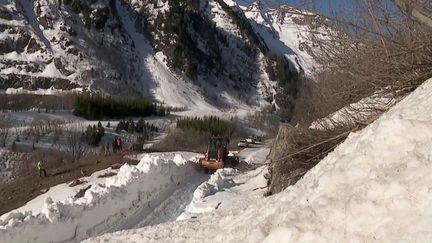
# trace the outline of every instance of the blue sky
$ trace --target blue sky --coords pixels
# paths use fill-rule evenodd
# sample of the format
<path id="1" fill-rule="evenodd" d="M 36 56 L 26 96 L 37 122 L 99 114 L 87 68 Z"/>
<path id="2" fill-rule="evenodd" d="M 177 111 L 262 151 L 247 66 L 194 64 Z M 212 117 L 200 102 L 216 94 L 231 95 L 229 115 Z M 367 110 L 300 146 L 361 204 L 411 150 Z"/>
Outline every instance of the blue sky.
<path id="1" fill-rule="evenodd" d="M 357 1 L 343 0 L 290 0 L 284 0 L 282 1 L 288 5 L 295 7 L 304 8 L 316 11 L 325 15 L 329 15 L 331 16 L 335 14 L 335 12 L 342 12 L 346 13 L 350 11 L 352 8 L 353 3 Z"/>

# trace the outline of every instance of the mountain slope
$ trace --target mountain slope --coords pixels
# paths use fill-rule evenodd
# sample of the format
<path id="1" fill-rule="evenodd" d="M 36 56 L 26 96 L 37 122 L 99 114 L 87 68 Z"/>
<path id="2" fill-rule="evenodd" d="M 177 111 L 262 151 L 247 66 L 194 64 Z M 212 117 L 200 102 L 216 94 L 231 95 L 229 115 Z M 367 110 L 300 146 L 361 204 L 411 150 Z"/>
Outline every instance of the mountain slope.
<path id="1" fill-rule="evenodd" d="M 251 20 L 251 23 L 255 30 L 263 39 L 269 48 L 271 52 L 284 55 L 287 58 L 294 64 L 296 70 L 303 72 L 308 76 L 313 76 L 316 70 L 317 66 L 313 58 L 316 53 L 317 46 L 310 40 L 309 36 L 313 34 L 314 38 L 325 39 L 328 28 L 325 24 L 325 20 L 318 15 L 308 12 L 301 11 L 287 6 L 281 6 L 275 9 L 269 8 L 264 4 L 253 3 L 245 11 L 246 16 Z"/>
<path id="2" fill-rule="evenodd" d="M 0 0 L 0 90 L 23 88 L 29 90 L 54 88 L 65 90 L 87 90 L 104 94 L 127 95 L 151 95 L 160 101 L 173 106 L 217 108 L 261 107 L 272 102 L 282 80 L 288 84 L 298 77 L 298 72 L 312 73 L 315 65 L 309 55 L 299 47 L 303 39 L 299 36 L 309 31 L 309 26 L 294 23 L 291 16 L 283 16 L 280 23 L 281 10 L 269 8 L 275 4 L 266 3 L 256 4 L 251 1 L 209 0 L 176 1 L 142 0 L 94 0 L 90 1 L 72 0 Z M 276 62 L 282 56 L 281 66 L 290 71 L 285 75 L 279 74 Z"/>

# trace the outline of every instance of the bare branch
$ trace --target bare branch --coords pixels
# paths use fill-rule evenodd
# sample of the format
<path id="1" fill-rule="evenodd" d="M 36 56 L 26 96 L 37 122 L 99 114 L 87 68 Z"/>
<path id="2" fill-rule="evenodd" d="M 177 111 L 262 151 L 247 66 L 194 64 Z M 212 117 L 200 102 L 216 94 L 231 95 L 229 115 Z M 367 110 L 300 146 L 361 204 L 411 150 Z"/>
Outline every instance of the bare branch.
<path id="1" fill-rule="evenodd" d="M 424 8 L 420 6 L 415 4 L 413 1 L 407 0 L 394 0 L 395 4 L 400 8 L 400 10 L 404 12 L 414 19 L 420 23 L 428 26 L 432 28 L 432 13 Z"/>

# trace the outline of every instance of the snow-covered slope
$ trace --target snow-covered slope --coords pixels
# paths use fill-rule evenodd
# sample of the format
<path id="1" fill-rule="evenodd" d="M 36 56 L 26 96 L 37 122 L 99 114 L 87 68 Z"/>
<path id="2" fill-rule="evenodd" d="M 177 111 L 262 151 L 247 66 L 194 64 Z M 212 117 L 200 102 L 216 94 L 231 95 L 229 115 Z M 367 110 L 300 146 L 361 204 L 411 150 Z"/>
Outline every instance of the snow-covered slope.
<path id="1" fill-rule="evenodd" d="M 57 0 L 16 1 L 2 0 L 0 9 L 1 14 L 0 43 L 0 90 L 17 91 L 21 88 L 28 90 L 49 89 L 53 87 L 60 90 L 83 89 L 118 95 L 153 95 L 158 99 L 170 105 L 192 107 L 209 107 L 202 94 L 198 93 L 197 88 L 182 84 L 187 82 L 180 77 L 173 76 L 170 71 L 155 54 L 142 26 L 143 17 L 124 2 L 118 1 L 93 1 L 87 5 L 67 5 L 65 0 L 62 6 Z M 165 85 L 168 83 L 178 84 L 172 87 Z M 176 99 L 176 97 L 186 97 L 190 98 Z M 85 14 L 91 10 L 90 16 Z"/>
<path id="2" fill-rule="evenodd" d="M 141 1 L 101 0 L 84 1 L 30 0 L 0 0 L 0 89 L 14 92 L 28 90 L 89 90 L 106 94 L 125 95 L 152 95 L 157 99 L 169 105 L 195 109 L 224 108 L 246 108 L 263 106 L 272 102 L 276 83 L 271 81 L 267 72 L 269 62 L 267 52 L 267 47 L 278 55 L 286 55 L 294 67 L 307 73 L 313 72 L 313 64 L 306 52 L 298 47 L 302 39 L 295 37 L 308 29 L 300 23 L 286 22 L 275 23 L 280 13 L 273 8 L 276 1 L 261 2 L 260 9 L 266 17 L 265 21 L 254 15 L 257 4 L 252 1 L 202 0 L 180 4 L 176 1 L 145 0 Z M 244 22 L 241 16 L 245 13 L 250 22 Z M 256 33 L 249 31 L 251 25 Z"/>
<path id="3" fill-rule="evenodd" d="M 268 7 L 273 7 L 271 8 L 277 7 L 281 4 L 285 3 L 287 1 L 273 0 L 261 0 L 260 3 L 263 4 Z M 253 4 L 257 2 L 256 0 L 233 0 L 230 2 L 233 2 L 237 4 L 239 6 L 244 7 L 248 7 Z M 229 0 L 227 0 L 228 3 Z"/>
<path id="4" fill-rule="evenodd" d="M 23 207 L 2 216 L 0 220 L 0 242 L 16 243 L 29 242 L 75 242 L 105 232 L 110 232 L 131 227 L 141 222 L 159 203 L 188 182 L 194 180 L 199 184 L 200 176 L 193 161 L 196 155 L 192 153 L 184 153 L 180 154 L 173 154 L 147 155 L 143 157 L 138 165 L 134 166 L 126 164 L 121 167 L 116 175 L 106 178 L 99 178 L 100 172 L 90 177 L 81 179 L 86 183 L 70 189 L 67 185 L 58 185 L 47 193 L 36 198 Z M 74 198 L 75 193 L 87 186 L 91 187 L 80 197 Z M 113 171 L 108 169 L 106 173 Z"/>
<path id="5" fill-rule="evenodd" d="M 239 202 L 224 210 L 216 210 L 191 219 L 163 224 L 132 231 L 124 231 L 91 239 L 86 242 L 132 242 L 138 239 L 148 242 L 201 242 L 205 241 L 220 242 L 429 242 L 432 237 L 431 223 L 432 213 L 431 207 L 432 201 L 430 190 L 432 183 L 431 148 L 432 132 L 432 79 L 431 79 L 365 129 L 348 137 L 348 139 L 311 170 L 295 185 L 276 195 L 266 198 L 260 198 L 244 203 Z"/>
<path id="6" fill-rule="evenodd" d="M 261 36 L 269 48 L 272 52 L 285 55 L 291 62 L 295 66 L 296 70 L 303 72 L 308 76 L 313 76 L 318 66 L 313 57 L 318 50 L 315 44 L 310 37 L 313 32 L 314 38 L 322 39 L 326 38 L 325 34 L 329 31 L 325 25 L 325 21 L 318 15 L 308 12 L 302 11 L 283 5 L 276 8 L 269 8 L 264 4 L 254 3 L 245 9 L 245 14 L 250 20 L 257 33 Z"/>

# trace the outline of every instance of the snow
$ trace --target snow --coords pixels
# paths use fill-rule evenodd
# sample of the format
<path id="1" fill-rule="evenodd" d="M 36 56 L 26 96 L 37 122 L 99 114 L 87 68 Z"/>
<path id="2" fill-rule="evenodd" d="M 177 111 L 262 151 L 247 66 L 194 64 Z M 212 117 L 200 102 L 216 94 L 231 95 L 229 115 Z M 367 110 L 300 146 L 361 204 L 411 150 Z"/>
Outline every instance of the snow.
<path id="1" fill-rule="evenodd" d="M 262 167 L 244 174 L 237 169 L 227 169 L 220 170 L 211 176 L 197 170 L 196 164 L 189 161 L 196 161 L 198 154 L 185 152 L 165 153 L 144 154 L 137 157 L 141 159 L 139 164 L 135 166 L 127 164 L 116 170 L 111 168 L 96 172 L 89 177 L 79 178 L 84 183 L 71 187 L 66 183 L 50 188 L 47 192 L 32 200 L 25 205 L 0 217 L 0 242 L 76 242 L 89 237 L 124 229 L 132 229 L 185 219 L 226 206 L 219 203 L 221 199 L 233 200 L 237 195 L 244 199 L 244 191 L 265 185 L 265 179 L 261 176 L 264 170 Z M 268 147 L 251 149 L 243 152 L 241 158 L 265 157 L 268 152 Z M 82 198 L 74 199 L 73 195 L 90 186 Z M 254 190 L 248 197 L 261 197 L 263 190 Z M 107 173 L 118 173 L 112 177 L 102 178 Z"/>
<path id="2" fill-rule="evenodd" d="M 1 216 L 0 215 L 0 219 L 7 219 L 8 215 L 20 212 L 20 213 L 31 212 L 35 216 L 39 215 L 44 210 L 45 202 L 48 197 L 54 202 L 60 202 L 65 201 L 69 198 L 72 197 L 82 189 L 90 185 L 94 186 L 100 183 L 104 184 L 107 178 L 98 178 L 102 175 L 110 173 L 118 173 L 118 170 L 114 170 L 110 168 L 93 173 L 92 176 L 80 178 L 80 180 L 84 183 L 73 187 L 70 187 L 71 182 L 60 184 L 50 188 L 48 192 L 41 195 L 35 198 L 28 202 L 23 206 Z"/>
<path id="3" fill-rule="evenodd" d="M 226 31 L 234 36 L 236 36 L 241 38 L 241 36 L 236 25 L 231 21 L 229 15 L 222 8 L 217 1 L 209 1 L 210 8 L 212 20 L 215 22 L 216 26 Z M 231 6 L 233 5 L 228 2 L 226 3 Z"/>
<path id="4" fill-rule="evenodd" d="M 22 126 L 26 125 L 26 126 L 31 124 L 33 120 L 51 120 L 49 121 L 59 120 L 64 121 L 71 124 L 82 123 L 87 120 L 73 115 L 73 112 L 69 110 L 56 110 L 55 113 L 49 113 L 39 112 L 35 108 L 34 110 L 24 111 L 13 111 L 3 113 L 0 117 L 3 121 L 8 121 L 11 125 L 12 123 L 16 126 Z M 98 122 L 92 122 L 96 124 Z"/>
<path id="5" fill-rule="evenodd" d="M 254 4 L 245 10 L 246 17 L 250 19 L 251 23 L 255 30 L 263 39 L 267 45 L 273 52 L 285 55 L 297 70 L 303 70 L 307 76 L 313 76 L 319 65 L 315 61 L 313 57 L 301 47 L 303 44 L 312 45 L 308 39 L 308 35 L 312 30 L 318 38 L 325 39 L 324 35 L 318 34 L 321 32 L 325 33 L 328 30 L 323 30 L 319 28 L 315 30 L 308 26 L 299 24 L 294 21 L 295 18 L 305 18 L 300 10 L 295 9 L 284 6 L 276 9 L 270 9 L 258 4 Z"/>
<path id="6" fill-rule="evenodd" d="M 177 78 L 175 75 L 170 72 L 164 61 L 165 58 L 162 52 L 158 52 L 152 57 L 147 58 L 147 63 L 154 79 L 158 80 L 158 84 L 154 91 L 155 98 L 165 103 L 166 105 L 174 107 L 187 107 L 194 110 L 206 110 L 213 111 L 217 110 L 215 107 L 207 103 L 204 99 L 202 95 L 197 92 L 191 84 L 182 79 Z"/>
<path id="7" fill-rule="evenodd" d="M 94 180 L 82 198 L 75 199 L 71 197 L 76 191 L 72 189 L 64 190 L 66 185 L 60 185 L 37 198 L 22 208 L 3 216 L 0 220 L 0 242 L 62 242 L 77 241 L 106 232 L 128 228 L 140 223 L 151 208 L 173 191 L 198 172 L 194 163 L 190 162 L 195 160 L 196 154 L 191 153 L 171 154 L 151 154 L 144 156 L 138 165 L 134 166 L 126 164 L 119 169 L 118 174 L 110 178 Z M 95 175 L 90 178 L 95 179 Z"/>
<path id="8" fill-rule="evenodd" d="M 19 169 L 22 162 L 33 153 L 33 144 L 36 150 L 43 154 L 50 153 L 54 150 L 68 152 L 70 148 L 67 144 L 70 132 L 81 133 L 89 126 L 93 126 L 98 124 L 99 120 L 88 120 L 75 116 L 71 110 L 58 110 L 47 113 L 43 110 L 33 109 L 29 111 L 6 111 L 0 115 L 0 120 L 10 127 L 9 131 L 9 135 L 6 140 L 6 146 L 10 149 L 16 138 L 20 138 L 16 143 L 16 152 L 5 152 L 0 151 L 0 182 L 12 180 L 16 178 L 16 173 Z M 109 119 L 100 121 L 105 128 L 105 134 L 101 140 L 100 145 L 112 147 L 112 143 L 115 136 L 120 136 L 124 143 L 124 147 L 128 149 L 137 142 L 138 133 L 131 134 L 125 131 L 117 132 L 115 129 L 120 121 L 116 119 Z M 147 149 L 165 137 L 170 126 L 174 122 L 173 117 L 161 117 L 154 116 L 142 118 L 137 117 L 135 118 L 131 117 L 127 119 L 136 122 L 143 118 L 145 122 L 158 128 L 158 132 L 154 132 L 150 134 L 149 140 L 145 141 L 142 149 Z M 37 143 L 31 135 L 31 129 L 34 129 L 34 124 L 45 124 L 46 127 Z M 100 146 L 91 146 L 86 143 L 82 143 L 85 147 L 85 154 L 98 154 L 102 152 Z M 54 132 L 55 129 L 59 129 L 64 132 L 59 134 Z"/>
<path id="9" fill-rule="evenodd" d="M 74 242 L 89 238 L 86 242 L 321 242 L 429 242 L 432 237 L 432 217 L 430 188 L 432 184 L 431 150 L 432 132 L 432 78 L 384 115 L 362 131 L 351 134 L 344 143 L 337 148 L 304 176 L 297 184 L 276 195 L 263 197 L 267 183 L 264 177 L 268 172 L 265 163 L 269 148 L 249 148 L 240 152 L 241 166 L 219 170 L 210 176 L 198 172 L 193 161 L 199 155 L 191 153 L 169 153 L 149 154 L 138 156 L 141 160 L 137 166 L 125 165 L 118 170 L 103 170 L 83 179 L 84 184 L 73 187 L 63 184 L 53 187 L 46 193 L 32 200 L 22 207 L 0 217 L 0 242 Z M 148 84 L 157 98 L 169 105 L 193 108 L 181 114 L 216 114 L 220 116 L 238 113 L 219 110 L 208 103 L 193 85 L 170 72 L 161 53 L 153 54 L 143 35 L 135 31 L 133 17 L 129 16 L 125 8 L 117 5 L 127 33 L 135 43 L 137 52 L 144 63 L 144 79 L 149 75 L 155 82 L 154 87 Z M 290 16 L 275 20 L 276 12 L 270 9 L 258 9 L 248 0 L 226 1 L 231 5 L 239 4 L 245 11 L 248 18 L 256 22 L 254 27 L 273 50 L 284 54 L 295 64 L 300 64 L 308 75 L 312 73 L 314 64 L 311 56 L 300 49 L 299 45 L 304 39 L 300 34 L 306 32 L 308 28 L 295 25 Z M 36 34 L 50 37 L 54 33 L 40 29 L 28 0 L 21 0 Z M 217 26 L 237 34 L 214 3 L 211 8 Z M 15 114 L 16 119 L 31 122 L 34 111 Z M 344 119 L 342 113 L 352 115 L 353 111 L 347 108 L 329 116 L 335 120 Z M 55 76 L 60 75 L 53 65 L 45 67 L 43 75 Z M 7 58 L 20 60 L 31 59 L 35 57 L 12 53 Z M 9 177 L 12 164 L 6 161 L 4 173 L 0 174 L 0 179 Z M 90 186 L 82 198 L 72 198 L 78 191 Z M 99 179 L 99 175 L 114 171 L 118 175 Z M 369 98 L 351 106 L 356 112 Z M 226 99 L 235 104 L 228 94 L 220 92 Z M 391 105 L 394 100 L 377 99 Z M 0 156 L 4 158 L 4 152 L 0 150 Z M 70 127 L 78 122 L 71 121 Z"/>
<path id="10" fill-rule="evenodd" d="M 148 21 L 153 22 L 158 15 L 164 16 L 170 5 L 165 1 L 158 1 L 150 7 L 141 1 L 114 2 L 118 17 L 110 15 L 105 28 L 98 31 L 85 28 L 82 24 L 82 14 L 76 15 L 64 6 L 59 8 L 58 1 L 48 0 L 38 0 L 34 2 L 27 0 L 12 1 L 8 0 L 4 2 L 8 8 L 17 8 L 21 11 L 12 11 L 14 20 L 6 21 L 6 26 L 12 26 L 16 21 L 22 24 L 25 31 L 43 48 L 33 53 L 27 50 L 19 53 L 15 52 L 0 55 L 0 59 L 6 60 L 0 69 L 3 75 L 18 74 L 25 80 L 32 81 L 32 77 L 61 78 L 82 86 L 79 91 L 87 90 L 107 94 L 127 95 L 132 92 L 141 95 L 152 95 L 161 102 L 173 107 L 185 107 L 189 109 L 211 112 L 218 112 L 223 107 L 229 109 L 238 109 L 241 114 L 250 109 L 257 109 L 270 105 L 267 101 L 275 92 L 275 83 L 270 81 L 265 71 L 265 61 L 261 52 L 256 60 L 242 50 L 245 43 L 240 34 L 240 29 L 233 22 L 232 18 L 214 1 L 210 1 L 203 11 L 228 38 L 229 48 L 221 53 L 222 61 L 232 73 L 254 73 L 253 82 L 242 81 L 238 82 L 231 78 L 209 74 L 200 75 L 194 82 L 166 65 L 166 59 L 161 52 L 155 53 L 147 38 L 143 33 L 139 14 L 144 6 L 149 12 Z M 252 10 L 254 1 L 244 0 L 232 1 L 226 0 L 227 4 L 240 6 L 248 15 Z M 60 90 L 47 89 L 27 92 L 39 94 L 60 94 Z M 16 42 L 24 33 L 13 34 L 7 29 L 1 36 L 5 35 Z M 272 0 L 265 0 L 260 5 L 264 8 L 277 6 L 279 2 Z M 205 52 L 209 50 L 205 40 L 198 40 L 199 48 Z M 47 17 L 48 27 L 44 27 L 37 21 L 43 16 Z M 107 5 L 106 1 L 95 1 L 91 7 L 101 7 Z M 9 89 L 7 93 L 28 93 L 23 89 Z M 257 27 L 257 31 L 261 36 L 266 32 Z M 265 40 L 267 44 L 274 44 L 270 37 Z M 293 54 L 288 57 L 294 61 L 297 56 Z M 119 26 L 115 32 L 110 26 Z M 254 25 L 255 18 L 248 16 Z M 294 41 L 288 44 L 299 44 Z M 72 48 L 78 55 L 71 52 Z M 285 48 L 283 54 L 288 53 Z M 269 12 L 270 15 L 277 12 Z"/>
<path id="11" fill-rule="evenodd" d="M 270 152 L 270 148 L 268 148 L 264 147 L 260 149 L 254 148 L 246 148 L 244 149 L 239 153 L 237 155 L 241 160 L 245 161 L 250 164 L 262 164 L 267 161 L 266 160 L 267 156 Z"/>
<path id="12" fill-rule="evenodd" d="M 202 95 L 198 93 L 196 87 L 180 77 L 178 77 L 170 71 L 164 60 L 166 59 L 162 52 L 153 53 L 153 50 L 143 33 L 138 32 L 135 25 L 136 17 L 134 19 L 123 4 L 117 1 L 116 4 L 125 29 L 127 33 L 131 38 L 136 48 L 136 52 L 142 60 L 144 65 L 142 72 L 142 77 L 144 83 L 142 89 L 147 92 L 150 90 L 150 93 L 158 100 L 171 107 L 187 107 L 191 109 L 205 109 L 216 110 L 215 107 L 207 103 Z M 152 79 L 152 83 L 148 81 Z"/>
<path id="13" fill-rule="evenodd" d="M 52 87 L 48 89 L 42 89 L 40 88 L 36 90 L 27 90 L 21 87 L 19 88 L 10 88 L 6 89 L 5 93 L 8 94 L 25 94 L 44 95 L 57 95 L 73 93 L 80 93 L 82 92 L 82 88 L 77 88 L 69 90 L 63 90 Z"/>
<path id="14" fill-rule="evenodd" d="M 429 242 L 432 237 L 431 223 L 432 213 L 430 206 L 432 202 L 430 191 L 432 167 L 430 163 L 432 156 L 431 144 L 432 138 L 432 78 L 377 120 L 363 130 L 349 135 L 346 141 L 338 147 L 309 172 L 295 185 L 276 195 L 265 198 L 249 196 L 255 191 L 241 192 L 239 197 L 233 197 L 233 202 L 221 200 L 223 207 L 182 220 L 129 231 L 123 231 L 87 240 L 86 242 L 264 242 Z M 207 197 L 216 203 L 216 197 L 228 192 L 223 191 Z M 261 177 L 252 177 L 251 181 Z M 230 196 L 237 194 L 233 190 Z"/>
<path id="15" fill-rule="evenodd" d="M 29 0 L 19 0 L 27 18 L 28 22 L 36 35 L 37 35 L 39 39 L 43 42 L 47 49 L 47 51 L 52 51 L 50 42 L 49 41 L 44 34 L 40 27 L 41 27 L 38 21 L 34 11 L 33 8 L 33 2 Z"/>
<path id="16" fill-rule="evenodd" d="M 4 54 L 4 58 L 10 60 L 17 60 L 15 61 L 23 60 L 23 59 L 22 55 L 18 53 L 15 51 L 12 52 L 7 54 Z"/>
<path id="17" fill-rule="evenodd" d="M 40 74 L 40 76 L 45 77 L 53 77 L 64 78 L 64 74 L 63 76 L 58 69 L 55 66 L 54 62 L 52 62 L 46 66 L 44 71 Z"/>
<path id="18" fill-rule="evenodd" d="M 155 204 L 157 206 L 137 224 L 131 227 L 135 229 L 147 226 L 159 224 L 172 221 L 181 216 L 181 214 L 185 211 L 187 207 L 193 199 L 194 191 L 200 183 L 208 179 L 208 175 L 201 173 L 196 175 L 188 180 L 181 186 L 177 187 L 176 190 L 167 192 L 166 197 L 161 197 L 160 202 Z"/>
<path id="19" fill-rule="evenodd" d="M 261 1 L 253 0 L 223 0 L 230 6 L 236 6 L 236 5 L 243 9 L 247 9 L 248 8 L 252 5 L 256 4 L 260 4 L 262 6 L 266 8 L 276 8 L 280 6 L 281 5 L 285 5 L 289 3 L 289 2 L 282 0 L 259 0 Z"/>

